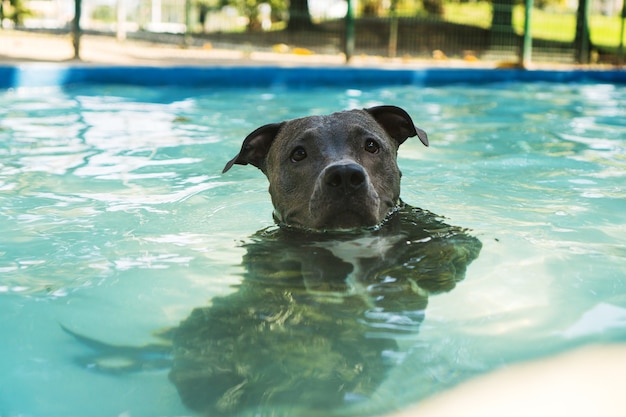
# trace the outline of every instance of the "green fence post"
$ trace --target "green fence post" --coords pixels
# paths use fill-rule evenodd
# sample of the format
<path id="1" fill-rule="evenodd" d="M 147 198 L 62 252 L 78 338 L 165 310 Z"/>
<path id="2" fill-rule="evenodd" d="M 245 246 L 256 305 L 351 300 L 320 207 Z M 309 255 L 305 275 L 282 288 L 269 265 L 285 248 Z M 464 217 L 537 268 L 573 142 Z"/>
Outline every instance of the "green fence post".
<path id="1" fill-rule="evenodd" d="M 392 58 L 396 57 L 397 52 L 398 34 L 398 26 L 399 24 L 396 9 L 397 4 L 397 0 L 391 0 L 390 11 L 390 19 L 388 53 L 388 57 Z"/>
<path id="2" fill-rule="evenodd" d="M 346 58 L 346 62 L 349 62 L 353 56 L 355 44 L 355 21 L 354 4 L 354 0 L 347 0 L 347 9 L 345 21 L 345 41 L 344 50 Z"/>
<path id="3" fill-rule="evenodd" d="M 74 11 L 75 14 L 72 23 L 72 40 L 74 51 L 74 59 L 80 59 L 80 38 L 81 36 L 80 19 L 82 11 L 82 0 L 75 0 L 75 4 Z"/>
<path id="4" fill-rule="evenodd" d="M 532 55 L 532 36 L 531 29 L 532 9 L 534 5 L 533 0 L 525 0 L 525 11 L 524 32 L 523 37 L 522 60 L 521 64 L 524 69 L 531 63 Z"/>
<path id="5" fill-rule="evenodd" d="M 626 0 L 623 1 L 623 5 L 621 13 L 621 20 L 620 35 L 618 51 L 618 64 L 621 65 L 624 63 L 624 34 L 625 30 L 626 10 Z"/>
<path id="6" fill-rule="evenodd" d="M 183 46 L 186 47 L 190 46 L 192 42 L 192 32 L 191 11 L 192 7 L 191 0 L 185 0 L 185 32 L 183 38 Z"/>

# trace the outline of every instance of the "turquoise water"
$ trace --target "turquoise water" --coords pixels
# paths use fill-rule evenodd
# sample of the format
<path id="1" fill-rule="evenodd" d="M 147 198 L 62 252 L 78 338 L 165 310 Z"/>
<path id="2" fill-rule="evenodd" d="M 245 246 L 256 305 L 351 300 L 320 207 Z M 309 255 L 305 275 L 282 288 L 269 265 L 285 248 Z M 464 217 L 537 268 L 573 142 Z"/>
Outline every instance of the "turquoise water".
<path id="1" fill-rule="evenodd" d="M 430 149 L 411 139 L 399 151 L 403 201 L 445 216 L 447 223 L 469 228 L 483 243 L 482 251 L 454 290 L 430 296 L 419 330 L 407 335 L 399 326 L 390 326 L 386 337 L 399 345 L 384 376 L 367 398 L 346 398 L 345 403 L 324 411 L 326 415 L 376 415 L 412 404 L 467 379 L 520 360 L 539 357 L 593 342 L 626 341 L 626 116 L 626 86 L 607 84 L 500 83 L 476 86 L 388 87 L 366 89 L 257 90 L 120 87 L 29 88 L 0 91 L 0 335 L 0 416 L 168 416 L 195 415 L 183 403 L 168 376 L 171 360 L 157 333 L 175 328 L 195 310 L 236 293 L 242 284 L 247 243 L 257 231 L 273 224 L 266 179 L 255 168 L 238 166 L 221 176 L 223 165 L 238 152 L 244 136 L 262 124 L 307 115 L 386 103 L 404 107 L 418 126 L 430 133 Z M 311 415 L 305 407 L 272 409 L 272 404 L 240 410 L 240 415 Z M 60 326 L 107 344 L 93 349 Z"/>

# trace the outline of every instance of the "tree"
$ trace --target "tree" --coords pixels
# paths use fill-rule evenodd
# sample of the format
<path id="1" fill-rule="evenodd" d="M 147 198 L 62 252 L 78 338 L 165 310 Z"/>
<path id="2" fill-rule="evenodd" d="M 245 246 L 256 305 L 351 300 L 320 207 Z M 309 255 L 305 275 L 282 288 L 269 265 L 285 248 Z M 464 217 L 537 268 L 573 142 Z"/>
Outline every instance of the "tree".
<path id="1" fill-rule="evenodd" d="M 31 16 L 33 15 L 32 11 L 26 7 L 23 0 L 10 0 L 7 2 L 0 0 L 0 24 L 5 17 L 12 20 L 14 24 L 18 26 L 22 24 L 24 17 Z"/>
<path id="2" fill-rule="evenodd" d="M 444 12 L 443 1 L 441 0 L 423 0 L 423 5 L 424 9 L 429 15 L 442 17 L 444 16 Z"/>
<path id="3" fill-rule="evenodd" d="M 493 0 L 493 11 L 491 27 L 491 43 L 493 44 L 509 46 L 515 44 L 516 38 L 513 26 L 513 12 L 514 0 Z"/>
<path id="4" fill-rule="evenodd" d="M 247 29 L 250 31 L 264 30 L 260 17 L 260 6 L 263 4 L 271 6 L 271 14 L 273 18 L 280 17 L 287 9 L 286 0 L 195 0 L 197 5 L 203 8 L 203 12 L 205 13 L 209 10 L 217 10 L 225 6 L 232 6 L 242 15 L 248 18 L 248 22 Z"/>
<path id="5" fill-rule="evenodd" d="M 312 29 L 314 26 L 309 9 L 308 4 L 308 0 L 291 0 L 289 3 L 289 20 L 287 26 L 287 30 L 294 31 Z"/>
<path id="6" fill-rule="evenodd" d="M 579 0 L 576 16 L 576 31 L 574 43 L 575 47 L 576 61 L 580 63 L 589 63 L 590 59 L 591 43 L 588 24 L 589 0 Z"/>

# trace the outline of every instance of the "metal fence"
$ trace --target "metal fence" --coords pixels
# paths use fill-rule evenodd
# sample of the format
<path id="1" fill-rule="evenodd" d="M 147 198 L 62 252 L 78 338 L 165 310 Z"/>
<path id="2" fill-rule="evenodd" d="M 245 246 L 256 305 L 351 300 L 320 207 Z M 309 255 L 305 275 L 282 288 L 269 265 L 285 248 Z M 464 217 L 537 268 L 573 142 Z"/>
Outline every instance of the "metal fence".
<path id="1" fill-rule="evenodd" d="M 548 62 L 598 62 L 620 64 L 624 63 L 624 24 L 626 17 L 625 0 L 533 0 L 431 0 L 75 0 L 21 0 L 0 0 L 3 27 L 12 26 L 33 30 L 71 31 L 75 13 L 79 11 L 81 31 L 85 31 L 156 40 L 167 34 L 178 36 L 180 43 L 210 43 L 230 48 L 291 51 L 299 53 L 345 53 L 348 57 L 361 54 L 395 57 L 429 57 L 433 59 L 457 58 L 519 62 L 530 60 Z"/>

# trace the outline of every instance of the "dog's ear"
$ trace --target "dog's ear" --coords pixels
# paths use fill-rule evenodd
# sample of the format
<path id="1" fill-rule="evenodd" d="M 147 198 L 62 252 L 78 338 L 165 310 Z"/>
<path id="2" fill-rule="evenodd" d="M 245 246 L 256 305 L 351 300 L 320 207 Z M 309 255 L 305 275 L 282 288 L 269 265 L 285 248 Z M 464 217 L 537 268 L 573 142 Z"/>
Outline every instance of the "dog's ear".
<path id="1" fill-rule="evenodd" d="M 223 173 L 227 172 L 234 164 L 238 164 L 242 165 L 251 164 L 265 173 L 265 159 L 271 145 L 283 123 L 275 123 L 262 126 L 258 128 L 247 136 L 244 141 L 240 153 L 227 163 L 222 172 Z"/>
<path id="2" fill-rule="evenodd" d="M 429 146 L 428 138 L 426 132 L 416 127 L 408 113 L 400 107 L 388 105 L 384 105 L 363 109 L 368 112 L 387 132 L 400 146 L 408 137 L 412 137 L 417 135 L 420 140 L 425 146 Z"/>

